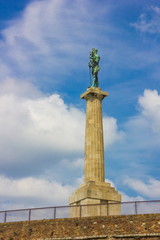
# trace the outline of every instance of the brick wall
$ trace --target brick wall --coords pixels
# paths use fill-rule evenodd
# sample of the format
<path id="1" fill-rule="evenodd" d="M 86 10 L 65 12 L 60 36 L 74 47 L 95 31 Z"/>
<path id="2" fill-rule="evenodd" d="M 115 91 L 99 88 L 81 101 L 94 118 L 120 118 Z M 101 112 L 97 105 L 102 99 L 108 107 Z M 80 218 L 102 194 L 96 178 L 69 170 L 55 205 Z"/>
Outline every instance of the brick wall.
<path id="1" fill-rule="evenodd" d="M 126 239 L 130 240 L 133 239 L 137 239 L 142 240 L 147 239 L 160 240 L 160 214 L 147 214 L 143 215 L 134 215 L 118 216 L 98 217 L 78 218 L 46 220 L 26 222 L 2 223 L 0 225 L 0 240 L 39 240 L 70 239 L 111 239 L 115 240 L 122 239 L 120 240 Z"/>

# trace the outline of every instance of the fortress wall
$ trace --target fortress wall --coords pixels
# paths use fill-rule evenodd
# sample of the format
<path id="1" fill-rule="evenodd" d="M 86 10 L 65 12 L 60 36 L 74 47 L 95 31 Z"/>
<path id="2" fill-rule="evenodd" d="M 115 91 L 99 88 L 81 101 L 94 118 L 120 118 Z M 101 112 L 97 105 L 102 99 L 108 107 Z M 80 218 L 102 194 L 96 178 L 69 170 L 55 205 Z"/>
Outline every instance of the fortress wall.
<path id="1" fill-rule="evenodd" d="M 146 239 L 160 240 L 160 214 L 147 214 L 143 215 L 134 215 L 118 216 L 98 217 L 76 218 L 57 219 L 25 222 L 0 223 L 0 240 L 39 240 L 72 239 L 108 239 L 112 240 L 116 239 L 137 239 L 141 240 Z"/>

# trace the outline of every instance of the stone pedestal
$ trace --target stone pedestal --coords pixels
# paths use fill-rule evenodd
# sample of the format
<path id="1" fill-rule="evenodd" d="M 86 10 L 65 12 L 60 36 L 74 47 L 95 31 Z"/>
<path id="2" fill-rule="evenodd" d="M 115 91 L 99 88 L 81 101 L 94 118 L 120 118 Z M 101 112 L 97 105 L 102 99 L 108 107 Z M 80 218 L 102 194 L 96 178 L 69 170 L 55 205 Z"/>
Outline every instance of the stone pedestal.
<path id="1" fill-rule="evenodd" d="M 119 203 L 121 202 L 121 195 L 112 187 L 111 187 L 110 183 L 105 182 L 101 182 L 89 181 L 87 183 L 81 184 L 79 188 L 73 193 L 69 200 L 71 206 L 73 206 L 70 210 L 70 217 L 78 217 L 97 216 L 119 215 L 121 211 L 121 207 Z M 94 204 L 99 204 L 97 205 Z"/>
<path id="2" fill-rule="evenodd" d="M 120 214 L 120 206 L 121 196 L 110 184 L 105 182 L 104 165 L 104 150 L 103 133 L 102 110 L 102 101 L 108 94 L 107 92 L 103 92 L 100 88 L 92 87 L 87 89 L 87 91 L 81 95 L 81 98 L 86 100 L 86 119 L 85 142 L 85 147 L 84 170 L 84 182 L 72 195 L 69 200 L 70 206 L 74 206 L 70 210 L 70 216 L 73 217 L 85 216 L 89 216 L 110 215 Z M 91 204 L 105 204 L 103 205 L 93 205 Z M 113 204 L 107 204 L 111 202 Z"/>

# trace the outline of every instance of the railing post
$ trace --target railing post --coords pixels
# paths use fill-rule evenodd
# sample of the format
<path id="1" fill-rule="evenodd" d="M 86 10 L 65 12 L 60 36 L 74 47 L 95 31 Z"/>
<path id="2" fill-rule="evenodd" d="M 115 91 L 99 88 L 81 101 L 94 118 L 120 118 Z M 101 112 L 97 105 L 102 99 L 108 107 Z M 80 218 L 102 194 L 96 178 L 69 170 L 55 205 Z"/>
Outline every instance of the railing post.
<path id="1" fill-rule="evenodd" d="M 31 209 L 29 209 L 29 216 L 28 220 L 31 221 Z"/>
<path id="2" fill-rule="evenodd" d="M 109 216 L 109 203 L 107 201 L 107 216 Z"/>
<path id="3" fill-rule="evenodd" d="M 54 220 L 56 217 L 56 207 L 54 207 Z"/>
<path id="4" fill-rule="evenodd" d="M 7 219 L 7 211 L 5 211 L 4 216 L 4 223 L 6 223 Z"/>
<path id="5" fill-rule="evenodd" d="M 137 214 L 137 202 L 135 202 L 135 214 Z"/>
<path id="6" fill-rule="evenodd" d="M 80 204 L 80 218 L 82 215 L 82 206 Z"/>

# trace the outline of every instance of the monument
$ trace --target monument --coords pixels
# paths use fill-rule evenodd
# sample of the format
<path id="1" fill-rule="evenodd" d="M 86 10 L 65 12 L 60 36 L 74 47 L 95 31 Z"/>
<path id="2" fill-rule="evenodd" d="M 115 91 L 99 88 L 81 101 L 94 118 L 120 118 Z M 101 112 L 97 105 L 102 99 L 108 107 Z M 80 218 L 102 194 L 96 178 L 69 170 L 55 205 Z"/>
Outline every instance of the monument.
<path id="1" fill-rule="evenodd" d="M 98 55 L 98 51 L 95 47 L 90 54 L 90 58 L 89 67 L 92 71 L 93 78 L 90 87 L 79 97 L 86 100 L 86 120 L 85 139 L 84 174 L 84 182 L 71 196 L 69 200 L 70 206 L 74 206 L 70 210 L 70 217 L 87 216 L 94 216 L 114 214 L 120 214 L 121 211 L 120 208 L 121 196 L 108 182 L 105 182 L 104 159 L 104 150 L 103 131 L 102 108 L 102 100 L 109 95 L 108 93 L 103 91 L 99 88 L 98 73 L 100 69 L 99 64 L 100 58 Z M 94 204 L 102 204 L 100 205 L 92 205 Z"/>

